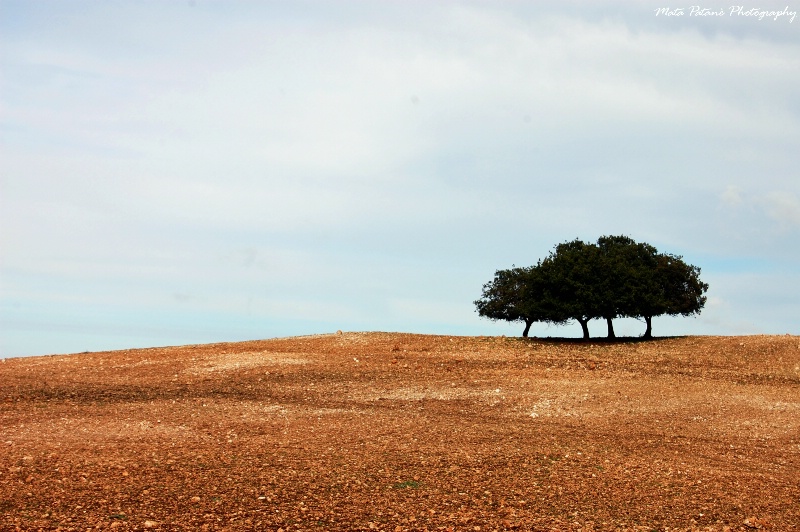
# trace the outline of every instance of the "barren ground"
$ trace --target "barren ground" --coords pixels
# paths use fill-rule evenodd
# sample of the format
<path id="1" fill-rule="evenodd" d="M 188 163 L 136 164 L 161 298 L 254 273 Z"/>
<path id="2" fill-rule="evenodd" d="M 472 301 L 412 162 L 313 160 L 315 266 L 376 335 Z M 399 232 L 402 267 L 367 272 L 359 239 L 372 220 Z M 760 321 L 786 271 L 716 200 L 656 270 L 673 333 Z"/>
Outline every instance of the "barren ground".
<path id="1" fill-rule="evenodd" d="M 613 343 L 375 333 L 348 333 L 261 341 L 12 359 L 0 363 L 0 530 L 387 530 L 796 530 L 800 528 L 800 338 L 796 336 L 692 337 Z"/>

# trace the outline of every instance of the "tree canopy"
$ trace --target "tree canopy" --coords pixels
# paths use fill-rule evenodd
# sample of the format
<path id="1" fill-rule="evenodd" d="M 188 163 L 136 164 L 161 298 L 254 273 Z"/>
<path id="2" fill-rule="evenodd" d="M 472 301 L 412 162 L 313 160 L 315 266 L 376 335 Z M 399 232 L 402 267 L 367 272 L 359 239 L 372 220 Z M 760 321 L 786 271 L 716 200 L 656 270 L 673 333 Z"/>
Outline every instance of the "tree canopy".
<path id="1" fill-rule="evenodd" d="M 646 322 L 645 338 L 652 337 L 652 318 L 661 315 L 698 315 L 705 305 L 708 285 L 700 280 L 700 268 L 684 263 L 682 257 L 659 252 L 652 245 L 637 242 L 626 236 L 602 236 L 594 243 L 586 243 L 578 239 L 557 245 L 547 257 L 530 267 L 514 267 L 496 272 L 494 280 L 484 285 L 482 297 L 474 303 L 479 315 L 493 320 L 520 321 L 525 323 L 523 334 L 526 338 L 534 321 L 561 324 L 574 320 L 580 323 L 585 340 L 589 338 L 588 322 L 593 319 L 604 319 L 607 324 L 609 338 L 615 338 L 612 320 L 619 317 L 641 318 Z"/>
<path id="2" fill-rule="evenodd" d="M 526 268 L 514 267 L 508 270 L 497 270 L 494 280 L 484 285 L 482 298 L 475 302 L 479 315 L 495 320 L 520 321 L 526 324 L 522 335 L 527 337 L 531 326 L 534 322 L 564 323 L 571 318 L 561 310 L 557 295 L 550 290 L 553 285 L 547 277 L 549 271 L 540 263 L 535 266 Z"/>

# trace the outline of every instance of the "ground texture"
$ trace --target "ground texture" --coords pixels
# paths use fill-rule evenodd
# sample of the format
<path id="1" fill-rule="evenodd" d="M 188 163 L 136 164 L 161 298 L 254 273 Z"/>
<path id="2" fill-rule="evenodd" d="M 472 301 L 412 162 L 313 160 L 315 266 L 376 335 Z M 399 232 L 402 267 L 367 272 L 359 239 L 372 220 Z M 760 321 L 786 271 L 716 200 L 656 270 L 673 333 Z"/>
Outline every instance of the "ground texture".
<path id="1" fill-rule="evenodd" d="M 235 343 L 12 359 L 0 362 L 0 530 L 385 530 L 800 530 L 800 339 L 796 336 L 692 337 L 616 343 L 376 333 L 339 333 L 327 335 Z"/>

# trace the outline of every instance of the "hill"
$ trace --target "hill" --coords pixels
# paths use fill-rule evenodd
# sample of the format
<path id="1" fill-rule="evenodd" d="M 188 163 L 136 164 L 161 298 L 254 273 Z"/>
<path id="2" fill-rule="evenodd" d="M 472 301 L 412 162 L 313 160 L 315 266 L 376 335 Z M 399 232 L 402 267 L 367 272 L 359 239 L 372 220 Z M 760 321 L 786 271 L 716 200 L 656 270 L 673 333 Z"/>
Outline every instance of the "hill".
<path id="1" fill-rule="evenodd" d="M 12 359 L 0 363 L 0 529 L 5 530 L 424 530 L 795 530 L 800 522 L 800 339 L 796 336 L 688 337 L 616 343 L 378 333 L 337 334 L 245 342 Z"/>

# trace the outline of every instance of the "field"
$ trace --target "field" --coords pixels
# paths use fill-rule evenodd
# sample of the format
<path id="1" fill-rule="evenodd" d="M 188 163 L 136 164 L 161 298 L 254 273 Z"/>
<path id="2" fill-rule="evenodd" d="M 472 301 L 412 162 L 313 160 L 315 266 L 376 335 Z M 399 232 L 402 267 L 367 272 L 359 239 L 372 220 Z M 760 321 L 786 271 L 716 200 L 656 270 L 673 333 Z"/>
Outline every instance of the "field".
<path id="1" fill-rule="evenodd" d="M 0 362 L 0 530 L 278 530 L 288 531 L 358 530 L 800 530 L 800 338 L 796 336 L 691 337 L 616 342 L 340 332 L 335 334 L 259 341 L 10 359 Z"/>

